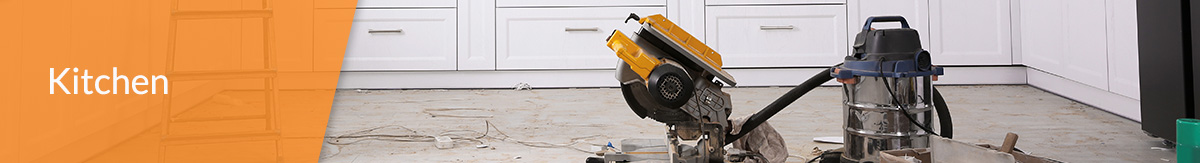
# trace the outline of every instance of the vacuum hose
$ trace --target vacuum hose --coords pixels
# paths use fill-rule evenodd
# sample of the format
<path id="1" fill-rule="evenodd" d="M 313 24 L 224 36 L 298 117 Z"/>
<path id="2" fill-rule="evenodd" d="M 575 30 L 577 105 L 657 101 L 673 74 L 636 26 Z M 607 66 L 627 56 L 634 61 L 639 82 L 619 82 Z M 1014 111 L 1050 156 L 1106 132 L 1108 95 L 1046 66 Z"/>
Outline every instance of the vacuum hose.
<path id="1" fill-rule="evenodd" d="M 802 96 L 824 83 L 834 78 L 830 74 L 832 68 L 824 70 L 810 78 L 801 84 L 797 86 L 758 112 L 750 116 L 742 126 L 738 134 L 733 134 L 727 133 L 724 144 L 730 144 L 739 139 L 776 114 L 787 106 L 799 99 Z M 937 89 L 933 87 L 932 91 L 933 95 L 933 103 L 939 119 L 941 134 L 938 135 L 947 138 L 952 138 L 952 124 L 950 115 L 945 100 Z"/>
<path id="2" fill-rule="evenodd" d="M 751 131 L 771 117 L 792 103 L 805 94 L 824 83 L 834 78 L 830 74 L 831 68 L 824 70 L 810 78 L 801 84 L 797 86 L 764 108 L 747 119 L 737 134 L 727 134 L 725 138 L 725 145 L 730 144 Z"/>

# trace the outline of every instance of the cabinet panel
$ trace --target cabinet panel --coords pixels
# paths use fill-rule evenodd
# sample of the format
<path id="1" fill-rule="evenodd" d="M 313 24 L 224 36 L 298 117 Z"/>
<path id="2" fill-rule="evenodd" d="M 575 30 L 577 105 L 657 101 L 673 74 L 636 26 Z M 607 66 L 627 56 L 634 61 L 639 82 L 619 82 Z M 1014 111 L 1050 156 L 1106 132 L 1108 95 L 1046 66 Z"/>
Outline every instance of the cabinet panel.
<path id="1" fill-rule="evenodd" d="M 332 32 L 313 32 L 313 60 L 326 60 L 343 59 L 346 51 L 345 46 L 348 36 Z M 315 9 L 313 16 L 313 27 L 314 31 L 349 31 L 348 26 L 338 25 L 353 21 L 354 12 L 350 9 Z M 340 70 L 343 63 L 317 62 L 313 62 L 313 70 Z"/>
<path id="2" fill-rule="evenodd" d="M 828 66 L 841 62 L 848 52 L 846 22 L 844 6 L 838 5 L 815 5 L 811 6 L 709 6 L 707 16 L 706 39 L 709 46 L 721 53 L 724 67 L 785 67 Z"/>
<path id="3" fill-rule="evenodd" d="M 1108 0 L 1108 28 L 1109 33 L 1108 44 L 1108 59 L 1109 91 L 1114 92 L 1135 99 L 1140 99 L 1139 62 L 1138 39 L 1137 4 L 1136 0 Z"/>
<path id="4" fill-rule="evenodd" d="M 457 1 L 453 0 L 359 0 L 356 6 L 359 7 L 371 8 L 372 7 L 406 7 L 456 7 Z M 339 2 L 329 1 L 324 1 L 318 0 L 314 2 L 315 8 L 339 8 L 345 5 L 340 5 Z"/>
<path id="5" fill-rule="evenodd" d="M 456 1 L 452 0 L 359 0 L 357 6 L 360 7 L 456 7 Z"/>
<path id="6" fill-rule="evenodd" d="M 845 3 L 847 0 L 709 0 L 705 1 L 707 5 L 735 5 L 758 4 L 832 4 L 836 4 Z"/>
<path id="7" fill-rule="evenodd" d="M 1011 53 L 1010 0 L 930 0 L 929 27 L 930 42 L 929 50 L 932 54 L 933 63 L 941 65 L 1012 65 Z"/>
<path id="8" fill-rule="evenodd" d="M 501 7 L 523 7 L 546 6 L 645 6 L 649 5 L 658 6 L 665 6 L 667 0 L 605 0 L 601 1 L 593 0 L 496 0 L 496 6 Z"/>
<path id="9" fill-rule="evenodd" d="M 1045 0 L 1041 1 L 1022 1 L 1020 5 L 1020 21 L 1022 57 L 1026 65 L 1040 69 L 1059 76 L 1095 87 L 1104 89 L 1108 89 L 1107 38 L 1105 11 L 1105 3 L 1093 3 L 1087 0 Z"/>
<path id="10" fill-rule="evenodd" d="M 605 40 L 616 28 L 628 35 L 633 34 L 639 27 L 637 23 L 623 23 L 624 19 L 631 13 L 646 15 L 653 13 L 661 13 L 665 12 L 665 7 L 605 7 L 601 8 L 497 8 L 497 38 L 496 65 L 497 69 L 612 69 L 619 60 L 605 44 Z"/>
<path id="11" fill-rule="evenodd" d="M 456 9 L 368 9 L 357 10 L 351 28 L 342 70 L 346 71 L 363 70 L 456 70 Z"/>
<path id="12" fill-rule="evenodd" d="M 304 1 L 298 5 L 275 5 L 275 13 L 281 15 L 304 15 L 302 16 L 278 17 L 274 19 L 275 23 L 280 24 L 292 24 L 289 26 L 276 26 L 274 35 L 276 44 L 272 49 L 277 51 L 278 56 L 289 56 L 287 57 L 276 57 L 280 71 L 298 71 L 302 72 L 309 71 L 313 71 L 313 49 L 308 47 L 313 47 L 313 17 L 311 17 L 314 11 L 311 5 L 311 1 Z M 280 35 L 279 33 L 300 33 L 296 34 Z"/>
<path id="13" fill-rule="evenodd" d="M 674 3 L 667 6 L 668 13 L 666 16 L 679 27 L 689 32 L 694 37 L 702 41 L 706 41 L 704 36 L 705 26 L 705 1 L 670 1 Z"/>
<path id="14" fill-rule="evenodd" d="M 495 28 L 495 1 L 466 0 L 459 0 L 458 15 L 458 57 L 457 70 L 495 70 L 496 57 L 495 42 L 496 31 Z"/>

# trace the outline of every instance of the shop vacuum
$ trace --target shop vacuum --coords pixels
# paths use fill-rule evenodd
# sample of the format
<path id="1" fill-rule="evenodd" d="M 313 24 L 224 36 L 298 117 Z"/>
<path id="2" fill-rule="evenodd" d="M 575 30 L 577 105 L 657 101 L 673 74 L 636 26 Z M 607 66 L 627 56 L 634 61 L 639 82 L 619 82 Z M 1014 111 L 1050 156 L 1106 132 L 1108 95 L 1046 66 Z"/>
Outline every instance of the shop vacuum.
<path id="1" fill-rule="evenodd" d="M 831 75 L 843 84 L 844 151 L 841 155 L 842 162 L 855 162 L 878 161 L 878 151 L 906 148 L 924 148 L 929 146 L 929 134 L 933 134 L 931 109 L 937 111 L 942 137 L 952 138 L 952 126 L 949 112 L 944 100 L 931 83 L 943 74 L 943 68 L 932 65 L 929 52 L 921 48 L 918 32 L 910 27 L 904 17 L 894 16 L 872 17 L 867 19 L 860 33 L 856 36 L 851 56 L 847 56 L 842 65 L 831 68 Z M 890 29 L 872 29 L 871 24 L 875 22 L 900 22 L 902 27 Z"/>
<path id="2" fill-rule="evenodd" d="M 749 154 L 727 151 L 723 147 L 741 138 L 805 94 L 825 82 L 836 79 L 842 86 L 843 98 L 844 148 L 825 152 L 813 159 L 822 162 L 878 162 L 878 151 L 908 148 L 927 148 L 930 135 L 952 138 L 951 118 L 944 100 L 932 83 L 943 73 L 943 68 L 932 65 L 929 52 L 922 49 L 917 31 L 911 28 L 902 16 L 881 16 L 868 18 L 855 39 L 852 53 L 845 57 L 845 61 L 813 76 L 748 118 L 735 130 L 728 117 L 732 109 L 729 94 L 720 90 L 725 85 L 736 86 L 735 79 L 721 68 L 721 56 L 661 15 L 653 15 L 643 18 L 632 13 L 627 20 L 635 20 L 643 26 L 631 38 L 616 30 L 607 40 L 609 46 L 624 62 L 619 63 L 617 75 L 624 97 L 632 110 L 641 118 L 647 117 L 666 124 L 667 141 L 622 141 L 623 150 L 612 150 L 588 158 L 588 162 L 624 162 L 659 159 L 674 162 L 738 162 L 755 158 L 753 150 Z M 899 22 L 902 28 L 875 29 L 870 26 L 879 22 Z M 940 134 L 933 132 L 934 110 L 939 124 Z"/>

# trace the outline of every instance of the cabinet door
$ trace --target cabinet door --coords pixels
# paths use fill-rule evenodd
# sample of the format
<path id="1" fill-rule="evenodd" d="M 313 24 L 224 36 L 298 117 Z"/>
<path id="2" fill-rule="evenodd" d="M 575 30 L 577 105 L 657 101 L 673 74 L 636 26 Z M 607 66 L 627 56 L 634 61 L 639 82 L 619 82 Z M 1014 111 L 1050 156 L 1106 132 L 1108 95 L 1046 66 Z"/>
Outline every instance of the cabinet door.
<path id="1" fill-rule="evenodd" d="M 452 0 L 359 0 L 356 4 L 356 8 L 385 8 L 389 7 L 393 8 L 408 7 L 420 7 L 424 8 L 433 7 L 457 7 L 456 1 Z M 316 0 L 313 5 L 317 8 L 327 9 L 336 8 L 343 8 L 345 5 L 339 2 L 331 1 Z"/>
<path id="2" fill-rule="evenodd" d="M 344 46 L 347 41 L 347 36 L 332 32 L 313 32 L 313 61 L 324 60 L 342 60 L 346 51 Z M 351 22 L 354 15 L 353 9 L 314 9 L 313 26 L 314 31 L 346 31 L 350 29 L 346 26 L 336 25 Z M 341 70 L 342 63 L 318 62 L 311 62 L 313 65 L 313 70 Z"/>
<path id="3" fill-rule="evenodd" d="M 496 67 L 503 70 L 524 69 L 613 69 L 619 60 L 613 52 L 605 45 L 605 41 L 616 28 L 628 35 L 634 34 L 640 26 L 636 22 L 624 23 L 625 18 L 631 13 L 637 13 L 643 15 L 649 15 L 664 12 L 664 7 L 600 7 L 596 8 L 497 8 L 497 36 Z"/>
<path id="4" fill-rule="evenodd" d="M 667 0 L 496 0 L 496 7 L 550 7 L 579 6 L 653 6 L 658 7 L 665 6 Z"/>
<path id="5" fill-rule="evenodd" d="M 357 6 L 360 7 L 455 7 L 457 2 L 453 0 L 359 0 Z"/>
<path id="6" fill-rule="evenodd" d="M 368 71 L 387 70 L 456 70 L 456 13 L 455 9 L 357 9 L 351 28 L 342 70 L 347 71 L 353 71 L 364 70 Z"/>
<path id="7" fill-rule="evenodd" d="M 1137 21 L 1137 4 L 1136 0 L 1108 0 L 1108 28 L 1109 33 L 1108 42 L 1108 49 L 1109 91 L 1114 92 L 1135 99 L 1140 99 L 1139 52 Z"/>
<path id="8" fill-rule="evenodd" d="M 1103 89 L 1108 89 L 1107 64 L 1105 3 L 1086 0 L 1039 0 L 1037 1 L 1022 1 L 1020 5 L 1020 21 L 1022 57 L 1026 65 L 1072 80 Z"/>
<path id="9" fill-rule="evenodd" d="M 846 2 L 846 0 L 708 0 L 704 2 L 708 5 L 751 5 L 774 4 L 841 4 Z"/>
<path id="10" fill-rule="evenodd" d="M 930 0 L 929 26 L 930 44 L 929 49 L 934 63 L 941 65 L 1012 65 L 1010 18 L 1010 0 Z"/>
<path id="11" fill-rule="evenodd" d="M 838 5 L 813 5 L 809 6 L 711 6 L 707 8 L 706 35 L 707 44 L 722 55 L 723 67 L 794 67 L 827 66 L 842 62 L 847 53 L 846 19 L 844 6 Z"/>

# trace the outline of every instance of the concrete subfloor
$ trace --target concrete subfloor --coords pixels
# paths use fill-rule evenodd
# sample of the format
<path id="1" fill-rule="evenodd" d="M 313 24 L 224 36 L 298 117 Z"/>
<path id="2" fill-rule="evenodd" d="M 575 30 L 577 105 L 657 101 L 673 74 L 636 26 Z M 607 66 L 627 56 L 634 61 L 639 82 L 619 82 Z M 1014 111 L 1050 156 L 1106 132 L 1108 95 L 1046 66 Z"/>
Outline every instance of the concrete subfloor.
<path id="1" fill-rule="evenodd" d="M 456 141 L 454 149 L 438 149 L 433 142 L 394 141 L 398 138 L 360 139 L 325 139 L 320 160 L 324 162 L 580 162 L 592 154 L 572 149 L 592 150 L 591 144 L 616 143 L 625 138 L 663 138 L 665 129 L 663 125 L 650 119 L 639 119 L 627 106 L 616 88 L 582 88 L 578 89 L 551 89 L 515 90 L 497 89 L 475 90 L 341 90 L 337 92 L 326 136 L 337 136 L 372 128 L 383 127 L 371 133 L 391 135 L 434 135 L 444 133 L 473 138 L 486 132 L 489 136 L 470 141 Z M 1151 149 L 1164 146 L 1161 139 L 1149 137 L 1141 131 L 1138 123 L 1030 86 L 990 85 L 986 86 L 938 86 L 949 104 L 953 117 L 956 140 L 974 143 L 1000 144 L 1007 132 L 1021 134 L 1017 147 L 1029 153 L 1068 162 L 1174 162 L 1174 150 Z M 812 142 L 812 137 L 841 136 L 841 100 L 840 87 L 820 87 L 790 106 L 768 121 L 785 137 L 790 156 L 787 162 L 802 162 L 812 157 L 814 149 L 833 149 L 842 145 Z M 765 87 L 761 88 L 726 88 L 732 96 L 734 110 L 733 117 L 750 115 L 792 88 L 788 87 Z M 568 147 L 532 147 L 519 144 L 541 142 L 559 145 L 571 143 L 573 138 L 578 142 Z M 485 122 L 494 125 L 495 129 L 485 128 Z M 489 147 L 477 148 L 481 143 Z"/>

